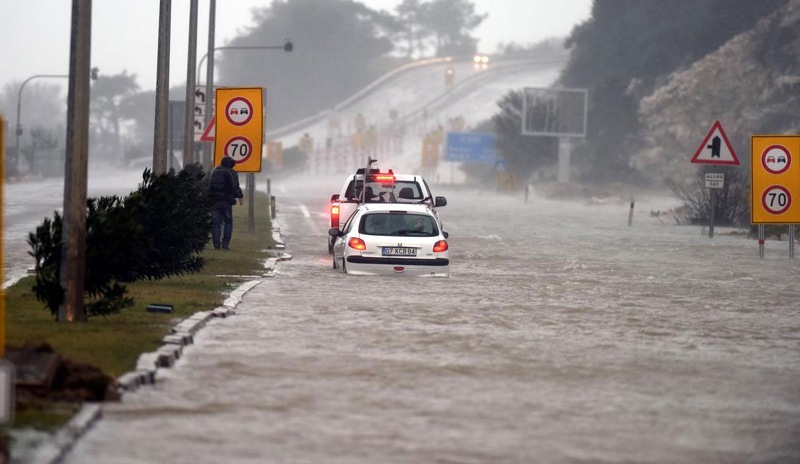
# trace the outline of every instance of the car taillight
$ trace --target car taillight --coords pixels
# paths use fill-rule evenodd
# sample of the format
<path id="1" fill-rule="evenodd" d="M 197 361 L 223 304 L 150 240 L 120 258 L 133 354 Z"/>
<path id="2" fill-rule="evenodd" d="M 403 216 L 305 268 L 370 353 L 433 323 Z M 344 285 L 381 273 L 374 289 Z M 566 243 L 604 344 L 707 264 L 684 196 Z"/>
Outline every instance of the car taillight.
<path id="1" fill-rule="evenodd" d="M 363 240 L 359 238 L 353 237 L 348 242 L 348 246 L 354 249 L 358 250 L 362 250 L 362 251 L 366 249 L 366 245 L 364 241 Z"/>
<path id="2" fill-rule="evenodd" d="M 332 228 L 338 228 L 339 226 L 339 222 L 340 208 L 338 204 L 335 204 L 331 206 L 330 212 L 331 224 L 330 224 Z"/>
<path id="3" fill-rule="evenodd" d="M 443 240 L 441 240 L 436 242 L 433 248 L 433 252 L 443 252 L 448 250 L 448 245 L 447 241 Z"/>

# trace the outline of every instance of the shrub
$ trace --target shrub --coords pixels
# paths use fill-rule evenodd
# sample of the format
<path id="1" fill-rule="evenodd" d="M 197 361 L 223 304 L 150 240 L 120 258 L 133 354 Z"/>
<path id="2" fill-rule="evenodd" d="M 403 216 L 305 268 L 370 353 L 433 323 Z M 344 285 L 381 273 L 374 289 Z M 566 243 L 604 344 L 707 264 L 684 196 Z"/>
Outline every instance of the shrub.
<path id="1" fill-rule="evenodd" d="M 144 173 L 142 185 L 127 198 L 126 204 L 135 210 L 137 219 L 142 228 L 143 249 L 135 271 L 137 279 L 159 279 L 176 275 L 181 275 L 185 272 L 194 273 L 202 269 L 203 261 L 198 254 L 203 250 L 209 239 L 211 224 L 211 203 L 208 193 L 206 176 L 201 166 L 191 164 L 177 174 L 173 171 L 159 176 L 154 175 L 148 168 Z"/>
<path id="2" fill-rule="evenodd" d="M 703 166 L 698 169 L 696 174 L 687 184 L 674 181 L 666 181 L 676 197 L 683 202 L 684 206 L 676 220 L 679 224 L 708 223 L 711 215 L 711 189 L 705 188 L 705 173 L 710 172 L 724 173 L 724 181 L 723 188 L 716 190 L 714 202 L 714 221 L 716 225 L 745 227 L 750 223 L 749 208 L 749 178 L 740 168 L 728 166 Z"/>
<path id="3" fill-rule="evenodd" d="M 85 284 L 85 310 L 87 315 L 107 315 L 132 305 L 134 301 L 126 296 L 127 289 L 120 283 L 146 279 L 160 279 L 189 272 L 194 273 L 202 270 L 203 262 L 199 255 L 208 240 L 211 222 L 211 203 L 208 196 L 206 176 L 201 166 L 193 165 L 176 174 L 174 171 L 156 176 L 149 169 L 144 171 L 142 185 L 124 199 L 115 196 L 87 199 L 87 226 Z M 62 217 L 56 212 L 52 220 L 46 219 L 29 237 L 30 253 L 35 259 L 36 277 L 33 289 L 36 296 L 56 316 L 64 295 L 59 279 L 61 261 Z"/>

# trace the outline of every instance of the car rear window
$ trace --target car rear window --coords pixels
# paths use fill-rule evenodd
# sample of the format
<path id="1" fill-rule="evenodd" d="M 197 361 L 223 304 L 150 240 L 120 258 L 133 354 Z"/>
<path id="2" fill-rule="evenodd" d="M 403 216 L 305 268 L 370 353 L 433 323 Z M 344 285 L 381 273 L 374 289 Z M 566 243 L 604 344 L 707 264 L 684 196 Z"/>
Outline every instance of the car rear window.
<path id="1" fill-rule="evenodd" d="M 419 183 L 415 181 L 397 181 L 393 183 L 382 184 L 378 182 L 367 182 L 367 191 L 366 202 L 414 202 L 423 200 L 422 189 Z M 345 193 L 345 197 L 349 200 L 359 200 L 360 190 L 362 182 L 351 181 Z"/>
<path id="2" fill-rule="evenodd" d="M 363 234 L 371 235 L 394 236 L 437 236 L 439 232 L 434 217 L 430 215 L 423 214 L 387 212 L 385 213 L 374 213 L 366 214 L 361 218 L 359 232 Z"/>

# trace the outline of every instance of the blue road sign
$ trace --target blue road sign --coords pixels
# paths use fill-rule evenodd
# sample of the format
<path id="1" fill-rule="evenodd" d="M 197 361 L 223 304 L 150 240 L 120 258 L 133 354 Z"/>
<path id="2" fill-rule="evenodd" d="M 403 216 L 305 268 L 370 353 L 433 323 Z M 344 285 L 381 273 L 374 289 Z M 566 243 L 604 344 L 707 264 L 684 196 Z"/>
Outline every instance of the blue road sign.
<path id="1" fill-rule="evenodd" d="M 447 161 L 454 161 L 468 163 L 475 163 L 494 164 L 496 160 L 495 149 L 495 136 L 491 134 L 476 133 L 447 132 L 445 159 Z"/>

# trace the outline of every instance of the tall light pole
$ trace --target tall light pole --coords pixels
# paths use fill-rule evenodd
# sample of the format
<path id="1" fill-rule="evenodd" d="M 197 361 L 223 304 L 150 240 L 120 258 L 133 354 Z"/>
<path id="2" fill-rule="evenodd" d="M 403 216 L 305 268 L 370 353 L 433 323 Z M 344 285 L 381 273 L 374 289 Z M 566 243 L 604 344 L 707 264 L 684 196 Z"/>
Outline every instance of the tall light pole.
<path id="1" fill-rule="evenodd" d="M 197 39 L 197 30 L 198 0 L 190 0 L 190 18 L 186 90 L 184 133 L 183 165 L 185 169 L 190 164 L 194 162 L 194 104 L 194 89 L 190 84 L 195 81 L 194 68 L 196 59 Z"/>
<path id="2" fill-rule="evenodd" d="M 20 135 L 22 134 L 21 119 L 21 108 L 22 94 L 23 90 L 28 83 L 34 79 L 41 78 L 69 78 L 69 75 L 39 74 L 41 75 L 34 75 L 25 80 L 21 85 L 18 92 L 15 138 L 15 151 L 14 164 L 15 168 L 18 168 L 18 163 L 20 156 Z"/>
<path id="3" fill-rule="evenodd" d="M 170 38 L 171 0 L 160 0 L 157 60 L 154 135 L 153 158 L 153 173 L 157 175 L 167 173 L 167 152 L 168 144 L 167 123 L 169 99 L 169 88 Z"/>
<path id="4" fill-rule="evenodd" d="M 203 64 L 209 57 L 207 70 L 206 83 L 206 97 L 205 128 L 210 122 L 211 116 L 213 112 L 212 103 L 214 57 L 215 52 L 222 50 L 259 50 L 280 49 L 290 53 L 293 49 L 293 44 L 290 39 L 285 39 L 284 44 L 277 46 L 233 46 L 209 47 L 210 51 L 205 54 L 201 59 L 197 68 L 197 84 L 199 87 L 200 79 L 200 70 Z M 210 147 L 206 146 L 204 150 L 205 155 L 205 165 L 210 170 L 213 166 L 213 158 Z"/>
<path id="5" fill-rule="evenodd" d="M 43 74 L 38 74 L 29 77 L 21 84 L 18 92 L 15 137 L 15 151 L 14 166 L 18 168 L 18 162 L 20 154 L 20 137 L 23 132 L 21 125 L 21 111 L 22 93 L 26 85 L 32 80 L 40 78 L 69 78 L 69 75 Z M 95 67 L 90 70 L 90 76 L 92 80 L 97 80 L 99 68 Z"/>
<path id="6" fill-rule="evenodd" d="M 285 39 L 285 43 L 283 45 L 267 46 L 223 46 L 214 48 L 213 52 L 224 50 L 253 50 L 276 49 L 281 49 L 287 52 L 293 51 L 293 44 L 290 39 Z M 197 69 L 197 83 L 199 86 L 200 80 L 200 68 L 209 56 L 207 52 L 200 60 Z"/>
<path id="7" fill-rule="evenodd" d="M 213 83 L 214 63 L 213 56 L 215 45 L 215 27 L 216 5 L 216 0 L 209 0 L 209 25 L 207 49 L 207 55 L 211 53 L 211 59 L 207 68 L 205 114 L 205 122 L 204 126 L 208 127 L 210 121 L 212 109 L 212 101 L 211 92 L 213 88 Z M 210 147 L 207 146 L 202 149 L 203 156 L 201 161 L 209 173 L 213 166 L 213 158 Z"/>
<path id="8" fill-rule="evenodd" d="M 84 304 L 87 225 L 86 220 L 87 183 L 90 93 L 89 82 L 92 72 L 90 68 L 91 36 L 91 0 L 73 0 L 70 53 L 69 84 L 67 118 L 67 144 L 64 187 L 64 212 L 62 224 L 62 237 L 59 279 L 64 295 L 58 311 L 58 321 L 86 321 Z"/>

